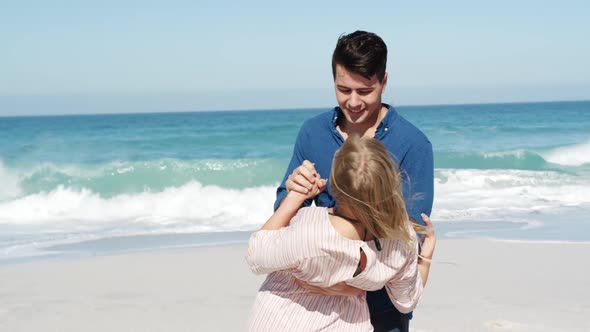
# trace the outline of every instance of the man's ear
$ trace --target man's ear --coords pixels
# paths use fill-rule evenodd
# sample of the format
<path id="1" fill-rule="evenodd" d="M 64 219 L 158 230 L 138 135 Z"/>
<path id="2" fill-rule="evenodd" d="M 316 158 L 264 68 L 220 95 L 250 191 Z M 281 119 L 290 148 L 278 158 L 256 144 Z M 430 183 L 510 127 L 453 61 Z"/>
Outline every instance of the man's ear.
<path id="1" fill-rule="evenodd" d="M 382 89 L 382 93 L 384 92 L 387 84 L 388 77 L 388 73 L 386 72 L 385 71 L 383 79 L 381 85 L 382 83 L 383 88 Z"/>

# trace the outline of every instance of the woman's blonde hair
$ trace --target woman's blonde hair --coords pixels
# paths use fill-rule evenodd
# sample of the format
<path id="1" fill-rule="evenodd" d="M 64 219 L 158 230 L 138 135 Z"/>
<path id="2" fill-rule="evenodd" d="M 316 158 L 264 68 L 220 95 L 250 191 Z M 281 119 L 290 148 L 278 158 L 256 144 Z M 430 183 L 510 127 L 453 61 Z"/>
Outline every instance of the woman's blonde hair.
<path id="1" fill-rule="evenodd" d="M 345 205 L 363 225 L 369 233 L 378 238 L 396 239 L 404 241 L 409 247 L 415 243 L 416 237 L 410 226 L 411 222 L 407 213 L 401 187 L 401 181 L 398 169 L 389 153 L 383 144 L 374 138 L 361 138 L 357 136 L 350 136 L 335 154 L 330 175 L 330 188 L 338 205 Z"/>

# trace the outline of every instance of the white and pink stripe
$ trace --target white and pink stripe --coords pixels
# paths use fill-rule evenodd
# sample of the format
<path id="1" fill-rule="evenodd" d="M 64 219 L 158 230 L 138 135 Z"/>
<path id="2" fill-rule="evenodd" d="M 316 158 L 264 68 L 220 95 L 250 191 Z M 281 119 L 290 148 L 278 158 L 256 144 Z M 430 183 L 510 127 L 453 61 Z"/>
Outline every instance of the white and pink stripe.
<path id="1" fill-rule="evenodd" d="M 408 250 L 402 241 L 381 239 L 382 251 L 377 251 L 373 241 L 367 242 L 348 239 L 339 234 L 331 225 L 326 208 L 317 207 L 301 208 L 298 213 L 291 221 L 290 226 L 277 230 L 261 230 L 253 234 L 250 239 L 247 260 L 253 272 L 259 274 L 269 274 L 260 289 L 251 312 L 248 327 L 250 331 L 372 331 L 365 296 L 354 297 L 338 296 L 312 296 L 295 283 L 295 277 L 315 286 L 326 287 L 342 282 L 361 289 L 373 291 L 385 287 L 393 303 L 400 312 L 409 312 L 413 310 L 422 292 L 422 283 L 418 272 L 416 250 Z M 353 278 L 359 262 L 361 248 L 367 256 L 367 265 L 363 272 Z"/>

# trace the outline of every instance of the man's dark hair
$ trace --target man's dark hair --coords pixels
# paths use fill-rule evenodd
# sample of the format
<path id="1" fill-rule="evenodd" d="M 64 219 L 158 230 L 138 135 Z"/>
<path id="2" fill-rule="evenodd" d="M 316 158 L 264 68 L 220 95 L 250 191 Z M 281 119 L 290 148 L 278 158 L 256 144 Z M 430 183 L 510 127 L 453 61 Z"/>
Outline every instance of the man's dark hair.
<path id="1" fill-rule="evenodd" d="M 387 47 L 383 40 L 376 34 L 364 31 L 356 31 L 347 35 L 340 36 L 332 57 L 332 68 L 334 80 L 336 73 L 336 65 L 342 65 L 346 70 L 360 75 L 368 79 L 376 75 L 379 81 L 382 82 L 385 76 L 387 57 Z"/>

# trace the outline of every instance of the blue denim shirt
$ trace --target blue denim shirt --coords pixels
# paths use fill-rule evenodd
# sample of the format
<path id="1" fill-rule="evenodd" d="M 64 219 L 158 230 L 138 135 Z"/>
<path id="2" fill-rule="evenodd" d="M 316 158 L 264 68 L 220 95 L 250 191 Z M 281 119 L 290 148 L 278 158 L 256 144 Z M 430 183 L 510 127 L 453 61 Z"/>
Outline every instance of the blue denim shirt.
<path id="1" fill-rule="evenodd" d="M 423 133 L 399 114 L 392 106 L 384 104 L 389 110 L 376 129 L 375 138 L 381 141 L 387 148 L 398 165 L 403 180 L 403 192 L 408 213 L 414 220 L 422 222 L 420 212 L 430 215 L 433 201 L 433 153 L 431 143 Z M 277 198 L 274 205 L 275 211 L 287 193 L 285 183 L 289 175 L 306 160 L 313 162 L 317 171 L 322 178 L 329 179 L 333 156 L 340 146 L 344 143 L 344 139 L 336 128 L 337 121 L 344 114 L 338 106 L 332 110 L 318 115 L 304 122 L 298 134 L 295 144 L 292 158 L 284 177 L 277 191 Z M 367 293 L 367 299 L 371 313 L 377 313 L 391 310 L 393 306 L 385 290 Z M 328 185 L 326 189 L 313 199 L 316 206 L 333 207 L 335 202 Z M 310 206 L 313 200 L 309 199 L 303 205 Z"/>

